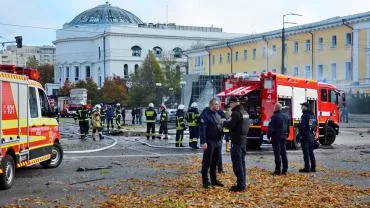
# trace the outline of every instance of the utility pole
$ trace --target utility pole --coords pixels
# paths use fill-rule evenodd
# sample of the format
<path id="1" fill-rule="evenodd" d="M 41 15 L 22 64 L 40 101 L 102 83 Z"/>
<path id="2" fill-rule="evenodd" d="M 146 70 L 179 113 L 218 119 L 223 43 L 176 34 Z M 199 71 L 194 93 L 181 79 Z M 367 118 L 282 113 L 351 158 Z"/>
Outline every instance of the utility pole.
<path id="1" fill-rule="evenodd" d="M 288 13 L 290 14 L 285 14 L 283 15 L 283 19 L 282 36 L 282 59 L 281 64 L 282 62 L 281 67 L 281 74 L 283 74 L 285 70 L 285 24 L 296 24 L 298 23 L 290 22 L 285 22 L 285 17 L 288 16 L 304 16 L 299 14 L 293 13 Z"/>

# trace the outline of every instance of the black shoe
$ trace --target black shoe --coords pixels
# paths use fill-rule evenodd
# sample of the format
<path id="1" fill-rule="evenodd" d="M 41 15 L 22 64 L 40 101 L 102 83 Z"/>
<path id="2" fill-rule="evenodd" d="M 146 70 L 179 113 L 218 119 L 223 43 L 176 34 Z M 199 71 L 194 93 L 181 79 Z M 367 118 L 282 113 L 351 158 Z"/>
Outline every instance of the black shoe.
<path id="1" fill-rule="evenodd" d="M 164 140 L 168 140 L 168 137 L 165 137 Z"/>
<path id="2" fill-rule="evenodd" d="M 311 167 L 310 172 L 316 172 L 316 168 L 312 168 Z"/>
<path id="3" fill-rule="evenodd" d="M 211 184 L 209 181 L 205 181 L 207 182 L 203 182 L 203 188 L 208 189 L 210 188 Z"/>
<path id="4" fill-rule="evenodd" d="M 212 186 L 217 186 L 224 187 L 224 183 L 223 185 L 220 181 L 216 180 L 217 181 L 212 182 Z"/>
<path id="5" fill-rule="evenodd" d="M 235 185 L 237 186 L 232 186 L 229 190 L 233 192 L 243 192 L 247 189 L 244 187 L 239 186 Z"/>
<path id="6" fill-rule="evenodd" d="M 280 176 L 281 174 L 281 172 L 277 171 L 275 171 L 271 174 L 273 175 Z"/>
<path id="7" fill-rule="evenodd" d="M 180 147 L 184 147 L 183 143 L 182 145 L 181 143 Z"/>
<path id="8" fill-rule="evenodd" d="M 304 169 L 300 169 L 299 172 L 302 173 L 309 173 L 311 171 L 309 169 L 303 168 Z"/>
<path id="9" fill-rule="evenodd" d="M 287 175 L 287 171 L 282 171 L 281 175 L 282 174 L 283 175 Z"/>

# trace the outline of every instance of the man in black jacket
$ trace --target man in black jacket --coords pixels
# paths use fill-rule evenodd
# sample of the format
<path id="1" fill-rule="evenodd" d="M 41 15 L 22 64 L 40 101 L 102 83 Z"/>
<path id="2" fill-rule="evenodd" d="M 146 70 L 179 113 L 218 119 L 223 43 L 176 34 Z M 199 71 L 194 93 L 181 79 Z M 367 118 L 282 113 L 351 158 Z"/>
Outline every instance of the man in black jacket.
<path id="1" fill-rule="evenodd" d="M 216 167 L 221 153 L 222 137 L 222 119 L 225 118 L 223 112 L 219 110 L 219 102 L 214 98 L 209 101 L 209 108 L 205 108 L 201 114 L 200 119 L 200 139 L 201 147 L 203 150 L 202 171 L 202 180 L 204 188 L 209 188 L 210 185 L 217 186 L 224 186 L 221 182 L 217 180 L 216 171 Z M 209 182 L 208 173 L 210 173 L 211 183 Z"/>
<path id="2" fill-rule="evenodd" d="M 316 162 L 314 154 L 314 144 L 315 136 L 317 125 L 317 120 L 314 114 L 309 109 L 309 104 L 306 102 L 301 104 L 303 114 L 302 115 L 300 124 L 299 128 L 299 132 L 301 136 L 301 145 L 304 157 L 304 168 L 299 170 L 299 172 L 307 173 L 310 172 L 316 172 Z M 311 165 L 310 167 L 310 163 L 311 161 Z"/>
<path id="3" fill-rule="evenodd" d="M 275 160 L 275 169 L 274 174 L 279 175 L 281 174 L 286 175 L 288 168 L 288 162 L 286 150 L 286 145 L 289 134 L 290 119 L 287 114 L 282 113 L 282 106 L 280 103 L 276 103 L 275 106 L 274 113 L 269 124 L 268 133 L 268 137 L 273 148 Z M 281 162 L 283 163 L 283 167 L 281 172 Z"/>
<path id="4" fill-rule="evenodd" d="M 232 110 L 231 119 L 223 123 L 223 127 L 228 128 L 230 132 L 231 142 L 231 157 L 233 168 L 234 173 L 237 178 L 237 184 L 231 187 L 230 191 L 237 192 L 245 191 L 246 187 L 246 167 L 245 163 L 246 149 L 247 136 L 249 128 L 249 116 L 240 104 L 238 98 L 232 96 L 229 100 L 229 104 Z"/>

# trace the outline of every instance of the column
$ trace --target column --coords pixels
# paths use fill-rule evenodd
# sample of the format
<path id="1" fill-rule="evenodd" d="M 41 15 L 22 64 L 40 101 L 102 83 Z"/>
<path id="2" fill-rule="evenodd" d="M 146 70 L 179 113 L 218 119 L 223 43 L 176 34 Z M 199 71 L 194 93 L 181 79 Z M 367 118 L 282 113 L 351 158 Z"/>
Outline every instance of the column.
<path id="1" fill-rule="evenodd" d="M 353 32 L 353 81 L 355 82 L 359 82 L 359 50 L 360 46 L 359 37 L 359 29 L 354 29 Z"/>
<path id="2" fill-rule="evenodd" d="M 367 31 L 367 44 L 366 61 L 366 68 L 367 66 L 366 75 L 366 83 L 369 84 L 370 84 L 370 28 L 368 28 Z"/>

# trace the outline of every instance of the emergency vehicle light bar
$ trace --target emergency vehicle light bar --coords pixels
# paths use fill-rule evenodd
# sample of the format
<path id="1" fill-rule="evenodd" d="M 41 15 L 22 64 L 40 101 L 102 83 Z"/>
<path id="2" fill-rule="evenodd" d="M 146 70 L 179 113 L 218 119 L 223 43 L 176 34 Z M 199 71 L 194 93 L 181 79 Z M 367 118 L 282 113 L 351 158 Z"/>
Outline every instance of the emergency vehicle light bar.
<path id="1" fill-rule="evenodd" d="M 14 65 L 0 65 L 0 71 L 8 73 L 18 74 L 21 75 L 25 75 L 29 77 L 29 79 L 31 79 L 37 81 L 40 77 L 40 75 L 37 69 L 29 68 L 17 67 Z"/>

